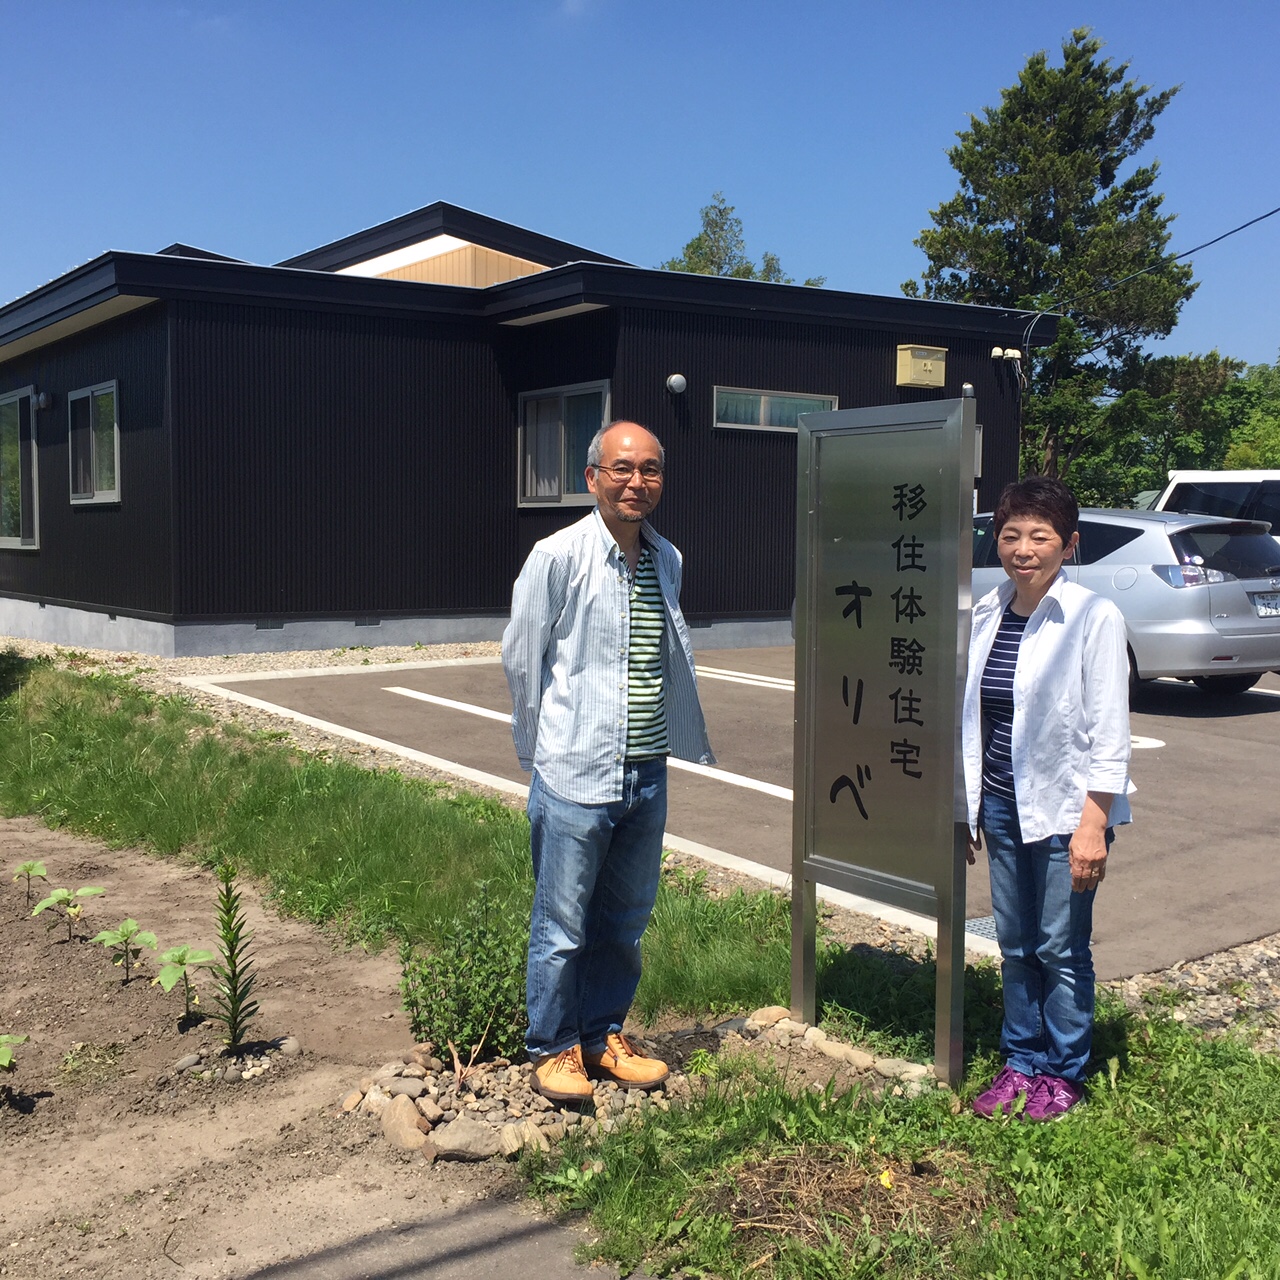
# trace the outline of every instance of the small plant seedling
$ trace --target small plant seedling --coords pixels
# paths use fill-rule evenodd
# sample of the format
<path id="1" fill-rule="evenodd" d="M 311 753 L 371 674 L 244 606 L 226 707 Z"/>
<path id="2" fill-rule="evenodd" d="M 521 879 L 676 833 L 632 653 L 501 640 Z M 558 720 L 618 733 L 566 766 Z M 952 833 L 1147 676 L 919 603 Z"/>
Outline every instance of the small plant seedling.
<path id="1" fill-rule="evenodd" d="M 219 868 L 218 922 L 221 962 L 212 967 L 217 980 L 216 997 L 217 1011 L 209 1015 L 226 1027 L 225 1043 L 233 1053 L 242 1045 L 248 1024 L 258 1013 L 258 1003 L 250 997 L 257 979 L 247 948 L 252 936 L 247 929 L 247 920 L 241 908 L 240 895 L 234 884 L 236 869 L 225 862 Z"/>
<path id="2" fill-rule="evenodd" d="M 73 891 L 65 888 L 56 888 L 32 910 L 32 917 L 38 915 L 47 908 L 52 908 L 59 917 L 66 924 L 68 942 L 72 939 L 73 924 L 80 919 L 83 909 L 83 899 L 103 894 L 106 890 L 101 887 L 82 887 Z"/>
<path id="3" fill-rule="evenodd" d="M 12 1071 L 14 1067 L 14 1058 L 13 1049 L 25 1043 L 29 1037 L 24 1035 L 20 1036 L 9 1034 L 0 1034 L 0 1071 Z"/>
<path id="4" fill-rule="evenodd" d="M 195 968 L 212 964 L 216 958 L 212 952 L 193 948 L 185 944 L 169 949 L 159 957 L 162 967 L 153 982 L 160 984 L 165 992 L 170 992 L 178 982 L 182 981 L 185 1004 L 184 1018 L 189 1019 L 192 1015 L 193 1008 L 199 1001 L 190 981 L 190 971 Z"/>
<path id="5" fill-rule="evenodd" d="M 47 880 L 47 874 L 44 862 L 37 860 L 30 860 L 16 867 L 13 879 L 15 883 L 24 876 L 26 883 L 26 904 L 30 907 L 31 891 L 31 880 L 33 876 Z"/>
<path id="6" fill-rule="evenodd" d="M 99 943 L 114 951 L 113 964 L 124 966 L 124 983 L 130 982 L 132 965 L 139 957 L 143 947 L 156 951 L 158 945 L 156 937 L 152 932 L 142 930 L 135 920 L 127 918 L 114 929 L 101 931 L 92 941 Z"/>

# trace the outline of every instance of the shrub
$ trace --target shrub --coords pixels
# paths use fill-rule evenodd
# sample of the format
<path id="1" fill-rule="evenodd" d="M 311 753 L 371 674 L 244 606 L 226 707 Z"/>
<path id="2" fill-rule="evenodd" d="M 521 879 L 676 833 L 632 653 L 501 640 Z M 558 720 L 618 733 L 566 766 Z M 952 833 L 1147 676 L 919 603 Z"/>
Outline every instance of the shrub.
<path id="1" fill-rule="evenodd" d="M 415 1038 L 443 1047 L 451 1040 L 464 1060 L 469 1053 L 515 1056 L 521 1052 L 527 1022 L 524 979 L 529 930 L 525 918 L 504 914 L 501 905 L 490 902 L 488 885 L 482 883 L 460 916 L 453 918 L 439 942 L 427 951 L 404 944 L 400 953 L 403 969 L 401 992 Z"/>

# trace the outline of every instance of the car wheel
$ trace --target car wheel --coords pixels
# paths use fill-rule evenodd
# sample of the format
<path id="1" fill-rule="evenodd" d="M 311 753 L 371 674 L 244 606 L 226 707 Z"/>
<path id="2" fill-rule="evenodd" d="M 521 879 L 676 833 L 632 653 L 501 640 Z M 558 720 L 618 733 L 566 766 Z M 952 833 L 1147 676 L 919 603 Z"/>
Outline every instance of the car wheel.
<path id="1" fill-rule="evenodd" d="M 1128 690 L 1131 702 L 1149 682 L 1139 675 L 1134 654 L 1131 648 L 1128 649 L 1129 680 Z"/>
<path id="2" fill-rule="evenodd" d="M 1212 696 L 1231 696 L 1240 694 L 1250 689 L 1259 682 L 1262 673 L 1196 677 L 1192 681 L 1203 692 Z"/>

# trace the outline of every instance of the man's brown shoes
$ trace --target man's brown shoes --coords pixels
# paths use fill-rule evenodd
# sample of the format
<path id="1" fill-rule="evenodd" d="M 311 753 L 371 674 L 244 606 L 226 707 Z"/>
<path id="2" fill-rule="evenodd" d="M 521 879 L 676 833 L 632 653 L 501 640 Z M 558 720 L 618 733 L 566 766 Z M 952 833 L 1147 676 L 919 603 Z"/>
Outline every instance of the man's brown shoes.
<path id="1" fill-rule="evenodd" d="M 646 1057 L 638 1053 L 627 1037 L 620 1033 L 610 1033 L 606 1039 L 606 1047 L 602 1052 L 583 1055 L 583 1061 L 589 1073 L 628 1088 L 649 1089 L 663 1083 L 669 1075 L 667 1064 L 658 1059 Z"/>
<path id="2" fill-rule="evenodd" d="M 545 1056 L 536 1062 L 531 1083 L 532 1088 L 543 1096 L 555 1101 L 579 1101 L 592 1098 L 593 1086 L 584 1069 L 581 1047 L 576 1045 L 557 1054 Z"/>

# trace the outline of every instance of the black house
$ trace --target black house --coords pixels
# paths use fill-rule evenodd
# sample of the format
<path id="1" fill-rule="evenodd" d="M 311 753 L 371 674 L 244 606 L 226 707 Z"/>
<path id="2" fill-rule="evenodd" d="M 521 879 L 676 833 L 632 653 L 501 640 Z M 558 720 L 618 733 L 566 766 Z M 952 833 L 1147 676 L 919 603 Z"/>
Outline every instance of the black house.
<path id="1" fill-rule="evenodd" d="M 602 422 L 627 417 L 651 427 L 666 445 L 670 483 L 656 522 L 686 553 L 683 606 L 705 644 L 785 642 L 794 579 L 795 421 L 800 412 L 956 396 L 971 382 L 985 429 L 982 503 L 1017 472 L 1018 390 L 1011 366 L 991 351 L 1020 345 L 1026 316 L 1008 311 L 643 269 L 440 202 L 274 266 L 257 266 L 178 244 L 156 254 L 110 252 L 0 309 L 0 633 L 99 647 L 185 654 L 497 637 L 514 578 L 532 542 L 585 513 L 585 445 Z"/>

